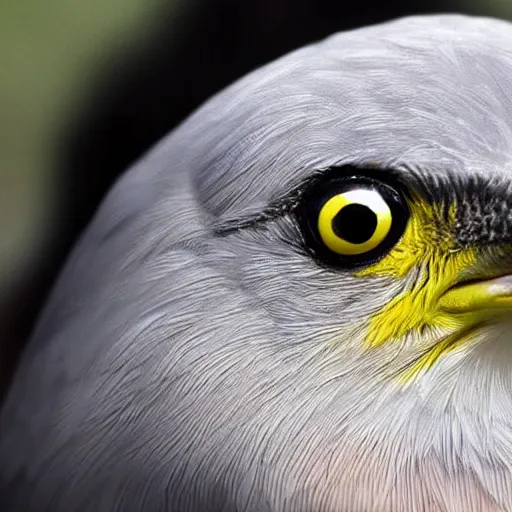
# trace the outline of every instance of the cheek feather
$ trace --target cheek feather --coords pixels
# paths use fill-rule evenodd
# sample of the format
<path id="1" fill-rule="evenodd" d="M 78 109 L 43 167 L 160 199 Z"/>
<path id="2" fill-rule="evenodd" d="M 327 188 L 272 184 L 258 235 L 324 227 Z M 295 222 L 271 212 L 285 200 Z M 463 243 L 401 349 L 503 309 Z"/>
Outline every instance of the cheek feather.
<path id="1" fill-rule="evenodd" d="M 359 277 L 387 276 L 404 282 L 404 289 L 382 309 L 370 318 L 366 342 L 370 346 L 380 346 L 387 342 L 404 338 L 407 334 L 415 332 L 421 334 L 426 327 L 447 327 L 437 308 L 438 299 L 447 289 L 455 284 L 463 271 L 475 265 L 476 261 L 476 252 L 470 248 L 457 250 L 451 227 L 455 222 L 455 206 L 448 208 L 448 215 L 443 214 L 443 205 L 430 205 L 418 197 L 410 205 L 411 217 L 403 237 L 387 256 L 376 264 L 358 273 Z M 405 279 L 411 277 L 405 285 Z"/>

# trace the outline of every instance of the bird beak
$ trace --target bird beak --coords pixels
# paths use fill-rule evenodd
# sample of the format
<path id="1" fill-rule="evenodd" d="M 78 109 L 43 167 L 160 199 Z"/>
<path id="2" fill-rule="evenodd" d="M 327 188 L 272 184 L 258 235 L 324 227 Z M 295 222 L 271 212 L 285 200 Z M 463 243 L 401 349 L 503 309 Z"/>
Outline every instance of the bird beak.
<path id="1" fill-rule="evenodd" d="M 465 315 L 470 314 L 474 320 L 488 320 L 512 313 L 512 275 L 505 275 L 496 278 L 465 283 L 461 283 L 447 290 L 440 298 L 438 304 L 439 309 L 451 315 Z"/>

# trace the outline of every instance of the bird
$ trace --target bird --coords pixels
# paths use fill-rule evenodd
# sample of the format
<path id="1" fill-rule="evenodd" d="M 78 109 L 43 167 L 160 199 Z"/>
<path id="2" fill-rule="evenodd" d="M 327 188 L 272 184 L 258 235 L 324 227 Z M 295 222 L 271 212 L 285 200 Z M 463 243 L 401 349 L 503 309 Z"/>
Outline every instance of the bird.
<path id="1" fill-rule="evenodd" d="M 17 369 L 0 415 L 0 510 L 20 512 L 424 512 L 512 511 L 512 25 L 504 20 L 453 14 L 408 17 L 342 32 L 296 50 L 249 73 L 208 100 L 136 162 L 113 186 L 65 264 Z"/>

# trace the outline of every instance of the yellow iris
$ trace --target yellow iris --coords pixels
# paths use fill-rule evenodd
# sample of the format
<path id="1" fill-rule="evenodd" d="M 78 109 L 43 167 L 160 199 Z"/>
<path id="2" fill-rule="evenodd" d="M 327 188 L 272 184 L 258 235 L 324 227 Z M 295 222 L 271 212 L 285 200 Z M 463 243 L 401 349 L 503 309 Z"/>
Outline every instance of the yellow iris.
<path id="1" fill-rule="evenodd" d="M 335 253 L 342 255 L 359 255 L 371 251 L 380 245 L 389 233 L 392 222 L 392 214 L 389 206 L 377 191 L 365 189 L 354 189 L 334 196 L 327 201 L 321 209 L 318 219 L 318 230 L 324 244 Z M 337 215 L 341 213 L 343 209 L 351 205 L 356 205 L 366 207 L 375 215 L 376 221 L 375 229 L 369 238 L 359 243 L 354 243 L 339 236 L 334 229 L 333 222 Z M 349 220 L 356 225 L 351 228 L 362 229 L 365 226 L 358 226 L 358 219 L 354 218 Z"/>

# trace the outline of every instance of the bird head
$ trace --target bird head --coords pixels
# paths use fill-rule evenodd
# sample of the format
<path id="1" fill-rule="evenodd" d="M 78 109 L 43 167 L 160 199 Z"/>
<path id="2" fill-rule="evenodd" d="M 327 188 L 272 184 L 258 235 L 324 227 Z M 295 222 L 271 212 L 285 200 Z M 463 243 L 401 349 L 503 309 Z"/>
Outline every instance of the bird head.
<path id="1" fill-rule="evenodd" d="M 338 35 L 294 53 L 254 73 L 215 98 L 182 127 L 184 138 L 199 141 L 188 150 L 203 161 L 192 171 L 192 182 L 210 227 L 212 246 L 227 252 L 222 258 L 236 281 L 273 323 L 271 344 L 304 370 L 292 373 L 295 380 L 303 378 L 316 388 L 324 378 L 331 397 L 358 392 L 352 413 L 387 395 L 441 411 L 458 395 L 459 404 L 479 413 L 489 412 L 489 396 L 500 395 L 507 403 L 511 375 L 504 361 L 512 356 L 509 332 L 512 302 L 511 213 L 511 124 L 507 121 L 512 105 L 508 94 L 510 55 L 501 42 L 509 25 L 496 21 L 496 30 L 487 31 L 489 20 L 458 17 L 411 18 Z"/>
<path id="2" fill-rule="evenodd" d="M 41 504 L 60 499 L 69 511 L 81 509 L 76 486 L 61 485 L 69 474 L 90 485 L 106 477 L 119 505 L 136 497 L 172 504 L 172 510 L 315 511 L 510 510 L 512 501 L 512 30 L 506 22 L 457 16 L 411 18 L 344 33 L 292 53 L 252 73 L 212 98 L 139 162 L 114 187 L 70 259 L 25 356 L 3 412 L 3 460 L 18 468 L 35 456 L 39 482 L 30 495 Z M 40 450 L 35 454 L 27 448 L 28 432 L 38 431 Z M 24 381 L 38 382 L 27 395 Z M 26 419 L 29 406 L 39 412 Z"/>
<path id="3" fill-rule="evenodd" d="M 223 261 L 231 282 L 247 300 L 247 307 L 233 302 L 229 308 L 235 334 L 225 335 L 237 363 L 245 363 L 236 373 L 237 391 L 243 394 L 243 380 L 249 376 L 241 413 L 235 409 L 242 395 L 234 394 L 232 415 L 241 414 L 261 437 L 269 436 L 289 449 L 281 456 L 268 447 L 269 459 L 303 475 L 305 465 L 310 471 L 306 480 L 312 488 L 325 489 L 323 478 L 332 484 L 339 503 L 354 503 L 360 491 L 412 467 L 420 468 L 410 480 L 401 480 L 386 496 L 404 496 L 406 485 L 446 478 L 454 470 L 461 489 L 447 510 L 493 509 L 482 496 L 499 495 L 498 502 L 512 504 L 512 493 L 494 491 L 500 478 L 510 478 L 512 391 L 512 301 L 511 212 L 512 101 L 510 96 L 512 55 L 504 41 L 510 37 L 509 24 L 457 17 L 425 18 L 405 20 L 341 34 L 285 57 L 234 85 L 200 110 L 183 128 L 188 140 L 199 141 L 189 149 L 203 164 L 194 167 L 192 182 L 210 224 L 212 259 Z M 290 452 L 308 463 L 289 463 Z M 207 150 L 198 157 L 197 145 Z M 385 510 L 385 498 L 376 509 Z"/>

